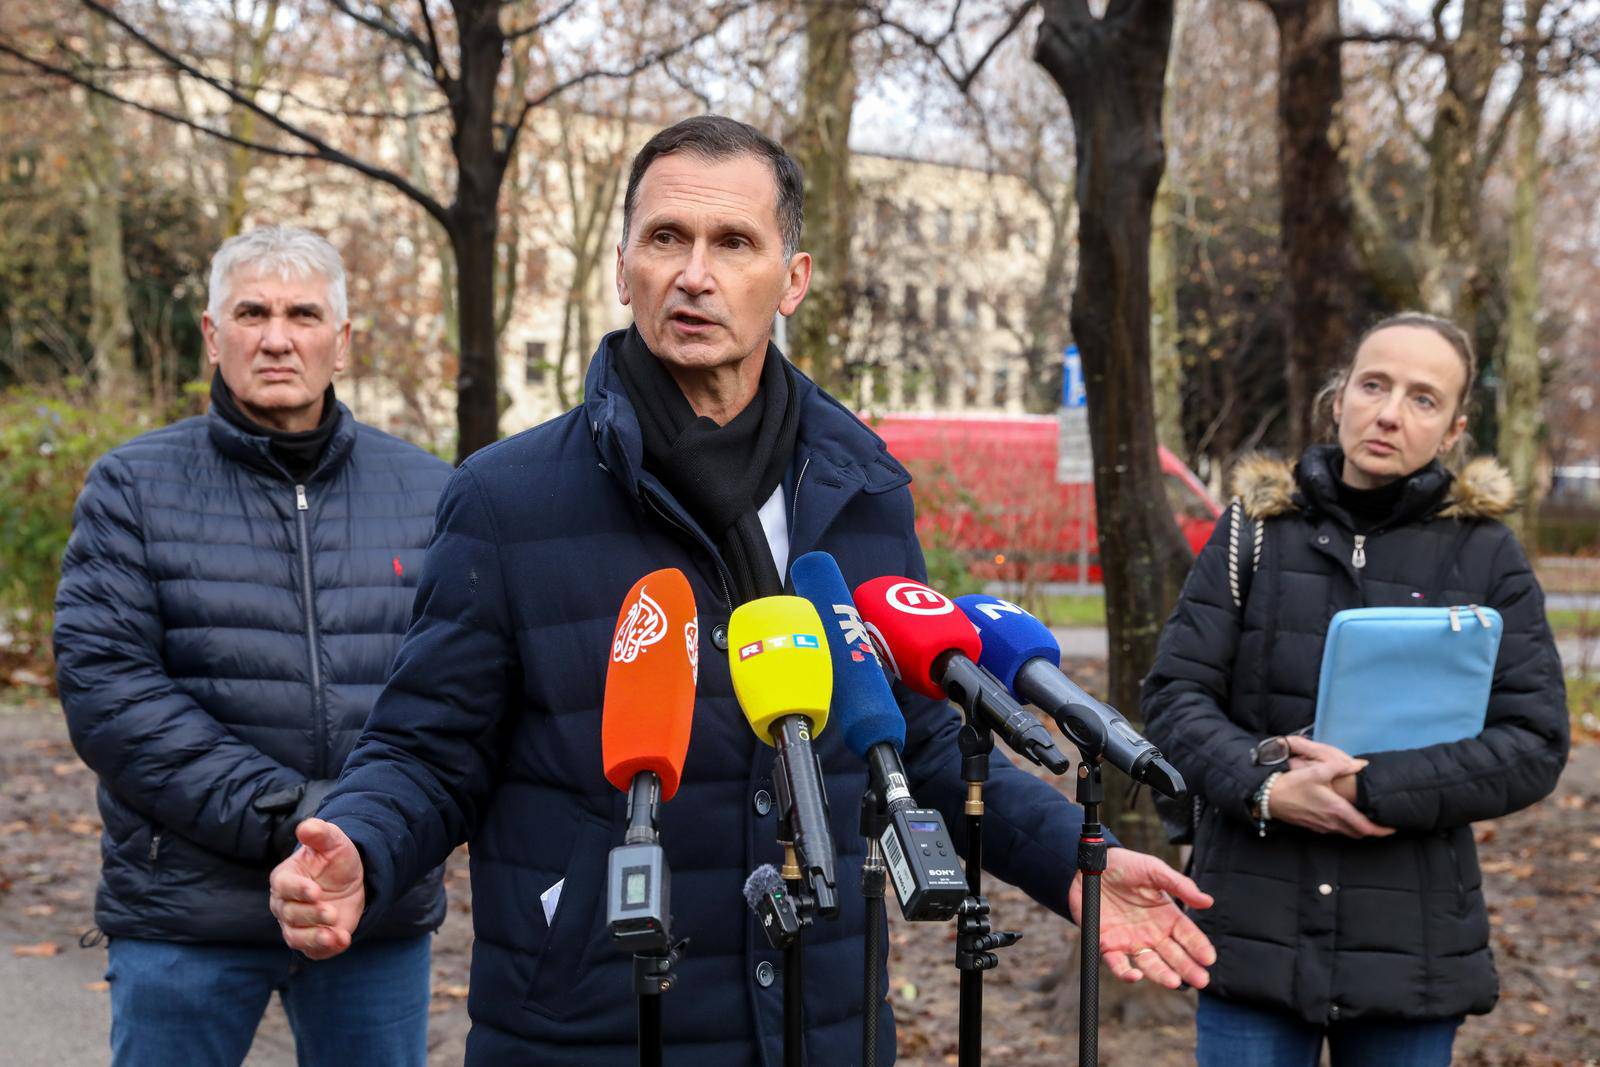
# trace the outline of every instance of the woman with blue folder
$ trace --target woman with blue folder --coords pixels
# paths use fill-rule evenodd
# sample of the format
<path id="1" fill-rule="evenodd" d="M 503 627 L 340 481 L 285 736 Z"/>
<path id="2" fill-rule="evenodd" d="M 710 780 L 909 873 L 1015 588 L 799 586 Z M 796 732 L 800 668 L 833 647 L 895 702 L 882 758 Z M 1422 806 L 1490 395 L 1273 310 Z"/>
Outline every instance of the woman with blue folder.
<path id="1" fill-rule="evenodd" d="M 1463 1016 L 1490 1011 L 1499 993 L 1471 823 L 1515 812 L 1550 793 L 1565 762 L 1569 737 L 1564 685 L 1540 590 L 1523 550 L 1500 519 L 1514 504 L 1508 477 L 1492 460 L 1476 459 L 1454 474 L 1443 463 L 1464 435 L 1475 361 L 1466 335 L 1445 320 L 1407 313 L 1382 321 L 1363 336 L 1351 361 L 1328 391 L 1336 443 L 1309 447 L 1295 467 L 1259 459 L 1240 464 L 1235 502 L 1198 558 L 1164 634 L 1142 698 L 1150 737 L 1183 773 L 1195 796 L 1193 877 L 1217 904 L 1195 918 L 1219 952 L 1197 1012 L 1197 1059 L 1201 1067 L 1315 1067 L 1326 1040 L 1333 1065 L 1446 1066 Z M 1404 704 L 1428 704 L 1433 686 L 1423 661 L 1395 675 L 1392 699 L 1354 710 L 1399 742 L 1384 751 L 1346 751 L 1308 736 L 1318 705 L 1319 672 L 1331 619 L 1343 609 L 1462 606 L 1450 621 L 1504 625 L 1498 652 L 1485 665 L 1487 700 L 1481 730 L 1419 747 L 1408 742 Z"/>

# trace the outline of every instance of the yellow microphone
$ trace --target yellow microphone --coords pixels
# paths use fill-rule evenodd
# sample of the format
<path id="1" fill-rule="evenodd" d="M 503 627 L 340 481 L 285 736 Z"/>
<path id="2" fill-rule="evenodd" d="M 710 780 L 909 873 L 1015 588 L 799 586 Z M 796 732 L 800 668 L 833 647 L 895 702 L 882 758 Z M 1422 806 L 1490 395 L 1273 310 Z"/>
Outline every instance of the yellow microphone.
<path id="1" fill-rule="evenodd" d="M 835 868 L 836 857 L 819 762 L 810 741 L 826 725 L 832 694 L 832 663 L 820 617 L 811 602 L 795 596 L 773 596 L 748 602 L 734 610 L 728 628 L 730 666 L 734 690 L 744 714 L 759 739 L 779 749 L 773 777 L 781 813 L 792 836 L 802 875 L 816 901 L 817 910 L 830 919 L 838 914 Z"/>
<path id="2" fill-rule="evenodd" d="M 809 720 L 808 736 L 819 734 L 827 722 L 832 693 L 832 663 L 820 617 L 811 602 L 795 596 L 773 596 L 749 602 L 736 609 L 730 619 L 728 635 L 732 677 L 736 695 L 751 726 L 761 741 L 774 744 L 773 731 L 779 719 L 795 714 Z"/>

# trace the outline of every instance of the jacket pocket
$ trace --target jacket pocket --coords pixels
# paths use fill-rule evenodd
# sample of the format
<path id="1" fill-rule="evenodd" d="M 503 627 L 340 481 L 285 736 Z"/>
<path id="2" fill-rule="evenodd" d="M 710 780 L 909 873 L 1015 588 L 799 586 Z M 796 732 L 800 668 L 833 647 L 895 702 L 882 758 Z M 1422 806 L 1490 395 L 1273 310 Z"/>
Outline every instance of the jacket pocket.
<path id="1" fill-rule="evenodd" d="M 611 835 L 606 823 L 584 814 L 575 830 L 558 903 L 552 920 L 546 925 L 540 900 L 536 897 L 528 903 L 537 912 L 536 923 L 544 927 L 544 941 L 535 959 L 524 1006 L 550 1018 L 561 1019 L 595 1010 L 587 995 L 598 953 L 610 950 L 603 927 L 606 871 Z"/>

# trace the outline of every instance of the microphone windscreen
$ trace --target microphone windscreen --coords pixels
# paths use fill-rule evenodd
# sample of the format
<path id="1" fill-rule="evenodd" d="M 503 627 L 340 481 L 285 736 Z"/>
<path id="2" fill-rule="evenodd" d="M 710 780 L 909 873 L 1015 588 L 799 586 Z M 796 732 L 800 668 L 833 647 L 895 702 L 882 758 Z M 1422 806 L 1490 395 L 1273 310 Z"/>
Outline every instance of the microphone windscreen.
<path id="1" fill-rule="evenodd" d="M 956 651 L 977 662 L 981 653 L 981 642 L 976 630 L 950 599 L 923 584 L 904 577 L 884 576 L 861 584 L 855 591 L 855 603 L 877 644 L 886 668 L 915 692 L 943 701 L 945 694 L 933 674 L 934 664 L 943 653 Z"/>
<path id="2" fill-rule="evenodd" d="M 628 790 L 635 775 L 648 769 L 660 777 L 662 802 L 672 799 L 677 789 L 690 738 L 696 689 L 699 639 L 695 601 L 689 582 L 680 570 L 671 568 L 651 572 L 633 585 L 620 610 L 607 670 L 602 718 L 602 756 L 606 779 L 619 790 Z"/>
<path id="3" fill-rule="evenodd" d="M 1054 666 L 1060 666 L 1059 644 L 1046 626 L 1017 605 L 986 594 L 970 594 L 956 598 L 956 603 L 979 633 L 982 643 L 982 653 L 979 662 L 1015 695 L 1014 676 L 1022 665 L 1035 658 L 1044 658 Z"/>
<path id="4" fill-rule="evenodd" d="M 836 561 L 829 553 L 817 551 L 801 556 L 790 566 L 794 591 L 813 605 L 822 619 L 833 671 L 833 719 L 842 733 L 846 747 L 864 761 L 873 745 L 888 742 L 898 751 L 904 750 L 905 722 L 873 645 Z"/>
<path id="5" fill-rule="evenodd" d="M 728 625 L 728 651 L 734 691 L 749 724 L 763 743 L 773 744 L 771 731 L 777 719 L 794 714 L 802 715 L 812 722 L 812 736 L 819 734 L 827 722 L 832 689 L 832 671 L 819 616 L 808 600 L 794 596 L 771 596 L 747 602 L 734 610 Z"/>
<path id="6" fill-rule="evenodd" d="M 784 889 L 784 881 L 776 868 L 771 864 L 763 864 L 755 869 L 747 878 L 743 888 L 743 895 L 751 911 L 758 911 L 763 897 L 774 891 Z"/>

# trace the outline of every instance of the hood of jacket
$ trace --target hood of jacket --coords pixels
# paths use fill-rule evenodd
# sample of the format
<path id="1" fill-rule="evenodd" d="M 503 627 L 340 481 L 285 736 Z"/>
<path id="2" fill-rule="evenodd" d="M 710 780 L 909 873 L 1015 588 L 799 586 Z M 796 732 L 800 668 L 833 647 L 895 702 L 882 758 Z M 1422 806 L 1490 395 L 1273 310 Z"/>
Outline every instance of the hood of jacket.
<path id="1" fill-rule="evenodd" d="M 1433 513 L 1442 518 L 1501 519 L 1516 507 L 1515 491 L 1508 471 L 1495 458 L 1484 456 L 1471 459 L 1453 473 L 1434 463 L 1408 477 L 1420 481 L 1448 478 L 1448 488 L 1433 507 Z M 1311 506 L 1302 477 L 1297 480 L 1296 467 L 1277 457 L 1256 453 L 1245 456 L 1236 466 L 1231 479 L 1232 496 L 1240 501 L 1247 516 L 1260 520 L 1304 510 Z M 1302 469 L 1319 460 L 1330 468 L 1334 446 L 1313 446 L 1302 459 Z"/>

